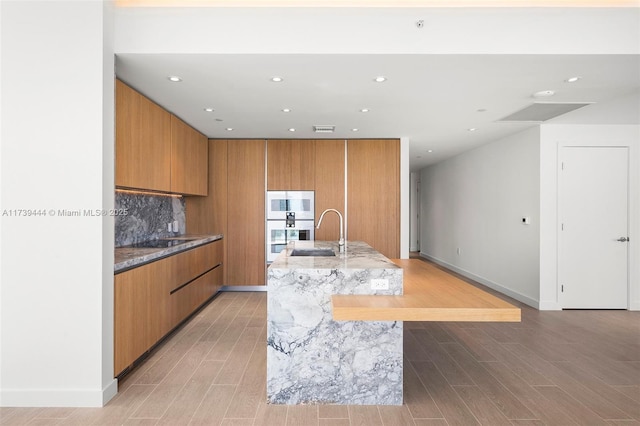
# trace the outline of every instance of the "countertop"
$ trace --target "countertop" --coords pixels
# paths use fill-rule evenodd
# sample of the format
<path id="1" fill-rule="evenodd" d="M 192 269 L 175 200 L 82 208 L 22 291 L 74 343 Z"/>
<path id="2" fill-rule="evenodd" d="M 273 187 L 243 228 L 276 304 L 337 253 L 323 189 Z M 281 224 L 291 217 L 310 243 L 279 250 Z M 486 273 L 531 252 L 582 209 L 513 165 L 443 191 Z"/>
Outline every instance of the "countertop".
<path id="1" fill-rule="evenodd" d="M 366 269 L 402 269 L 366 243 L 359 241 L 347 241 L 345 247 L 345 253 L 339 253 L 337 242 L 327 241 L 291 241 L 270 266 L 270 269 Z M 320 257 L 304 256 L 291 256 L 291 250 L 298 249 L 325 249 L 330 248 L 335 252 L 335 256 Z"/>
<path id="2" fill-rule="evenodd" d="M 162 239 L 177 239 L 190 238 L 186 241 L 167 248 L 138 248 L 126 246 L 115 248 L 115 257 L 114 272 L 118 273 L 170 255 L 172 255 L 192 248 L 219 240 L 223 238 L 223 234 L 207 235 L 198 235 L 188 234 L 164 238 Z"/>

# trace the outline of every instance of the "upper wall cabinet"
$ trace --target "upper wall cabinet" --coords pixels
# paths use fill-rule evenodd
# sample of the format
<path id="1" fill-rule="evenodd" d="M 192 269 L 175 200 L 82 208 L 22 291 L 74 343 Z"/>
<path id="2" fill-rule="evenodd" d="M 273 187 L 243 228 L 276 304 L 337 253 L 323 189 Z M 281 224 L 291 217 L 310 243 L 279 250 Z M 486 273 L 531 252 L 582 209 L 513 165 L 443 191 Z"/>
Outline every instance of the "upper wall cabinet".
<path id="1" fill-rule="evenodd" d="M 206 136 L 201 134 L 178 118 L 122 82 L 116 79 L 116 187 L 167 192 L 188 195 L 207 195 L 207 184 L 208 164 L 207 159 L 208 145 Z"/>
<path id="2" fill-rule="evenodd" d="M 267 144 L 267 190 L 314 190 L 315 186 L 315 140 L 268 140 Z"/>
<path id="3" fill-rule="evenodd" d="M 207 180 L 208 162 L 208 141 L 207 137 L 189 126 L 176 116 L 171 115 L 171 192 L 189 195 L 207 195 L 208 179 Z"/>
<path id="4" fill-rule="evenodd" d="M 144 189 L 169 192 L 171 188 L 170 176 L 171 158 L 171 119 L 169 113 L 120 81 L 116 79 L 116 174 L 115 178 L 116 186 L 128 188 Z"/>

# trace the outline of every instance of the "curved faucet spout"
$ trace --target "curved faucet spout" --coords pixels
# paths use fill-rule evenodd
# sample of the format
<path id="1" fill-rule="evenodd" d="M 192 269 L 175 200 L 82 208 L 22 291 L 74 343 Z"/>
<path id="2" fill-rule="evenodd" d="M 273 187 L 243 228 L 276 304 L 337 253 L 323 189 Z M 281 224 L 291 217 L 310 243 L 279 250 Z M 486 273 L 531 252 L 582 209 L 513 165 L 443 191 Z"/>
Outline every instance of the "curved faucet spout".
<path id="1" fill-rule="evenodd" d="M 321 215 L 317 224 L 316 229 L 320 229 L 320 225 L 326 212 L 335 212 L 339 217 L 339 222 L 340 232 L 338 244 L 339 246 L 339 252 L 342 253 L 345 251 L 344 229 L 343 222 L 343 216 L 338 210 L 334 209 L 326 209 Z"/>

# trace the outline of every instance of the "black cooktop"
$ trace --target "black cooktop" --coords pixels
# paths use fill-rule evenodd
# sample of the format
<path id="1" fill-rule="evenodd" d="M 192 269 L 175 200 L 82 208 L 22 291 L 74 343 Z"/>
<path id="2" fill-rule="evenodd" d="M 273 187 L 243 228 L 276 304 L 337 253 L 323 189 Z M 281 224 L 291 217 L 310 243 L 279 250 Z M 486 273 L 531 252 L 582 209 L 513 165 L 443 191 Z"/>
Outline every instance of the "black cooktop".
<path id="1" fill-rule="evenodd" d="M 144 242 L 136 243 L 128 246 L 134 248 L 166 248 L 174 246 L 185 243 L 185 240 L 158 239 L 156 240 L 152 240 Z"/>

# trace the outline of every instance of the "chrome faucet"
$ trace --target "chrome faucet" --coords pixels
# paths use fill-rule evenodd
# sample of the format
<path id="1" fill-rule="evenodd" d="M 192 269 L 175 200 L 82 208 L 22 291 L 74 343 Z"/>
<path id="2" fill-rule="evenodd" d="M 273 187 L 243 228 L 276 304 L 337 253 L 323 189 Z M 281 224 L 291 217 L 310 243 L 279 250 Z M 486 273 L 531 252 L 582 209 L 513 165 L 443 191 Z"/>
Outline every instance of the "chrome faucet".
<path id="1" fill-rule="evenodd" d="M 335 212 L 339 217 L 340 234 L 338 243 L 339 247 L 339 252 L 342 253 L 345 251 L 344 229 L 343 224 L 343 216 L 338 210 L 334 209 L 326 209 L 321 215 L 317 225 L 315 229 L 320 229 L 321 223 L 325 214 L 330 211 Z"/>

